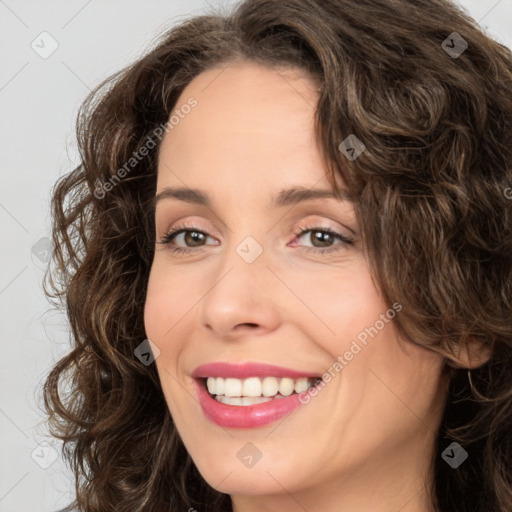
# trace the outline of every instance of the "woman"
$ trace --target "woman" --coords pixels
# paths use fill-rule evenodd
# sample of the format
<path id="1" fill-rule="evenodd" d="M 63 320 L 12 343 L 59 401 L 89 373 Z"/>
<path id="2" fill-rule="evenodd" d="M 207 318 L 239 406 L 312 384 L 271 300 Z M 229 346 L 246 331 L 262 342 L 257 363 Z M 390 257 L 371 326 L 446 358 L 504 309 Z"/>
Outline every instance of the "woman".
<path id="1" fill-rule="evenodd" d="M 85 511 L 307 511 L 500 512 L 512 510 L 512 378 L 509 371 L 512 360 L 512 204 L 506 193 L 512 182 L 512 58 L 509 50 L 484 35 L 472 19 L 444 0 L 395 1 L 385 0 L 253 0 L 242 3 L 232 15 L 196 17 L 171 30 L 150 53 L 100 86 L 83 104 L 77 128 L 83 164 L 59 181 L 53 195 L 55 267 L 49 275 L 50 293 L 64 298 L 76 346 L 55 366 L 44 387 L 52 433 L 62 439 L 77 479 L 77 500 L 71 505 Z M 61 402 L 57 387 L 67 376 L 71 392 Z"/>

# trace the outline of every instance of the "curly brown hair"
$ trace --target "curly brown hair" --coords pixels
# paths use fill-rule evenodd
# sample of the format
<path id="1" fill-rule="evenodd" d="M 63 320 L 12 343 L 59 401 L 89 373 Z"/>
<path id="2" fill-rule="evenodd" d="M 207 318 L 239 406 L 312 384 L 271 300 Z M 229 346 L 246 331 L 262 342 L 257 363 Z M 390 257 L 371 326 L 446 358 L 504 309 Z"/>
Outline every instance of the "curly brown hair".
<path id="1" fill-rule="evenodd" d="M 135 348 L 146 338 L 142 313 L 155 244 L 153 198 L 155 193 L 158 146 L 134 161 L 121 180 L 118 173 L 170 117 L 182 90 L 201 72 L 243 58 L 271 67 L 284 65 L 306 70 L 321 87 L 314 122 L 333 188 L 341 175 L 353 200 L 373 275 L 388 302 L 403 304 L 396 325 L 407 339 L 453 358 L 461 348 L 474 341 L 490 349 L 490 361 L 470 372 L 454 364 L 445 366 L 451 380 L 435 456 L 434 506 L 441 512 L 509 512 L 512 507 L 512 201 L 506 192 L 512 184 L 512 57 L 509 49 L 488 37 L 471 17 L 446 0 L 359 0 L 355 9 L 352 0 L 246 0 L 231 13 L 214 13 L 188 19 L 166 33 L 147 54 L 98 86 L 81 105 L 76 126 L 82 164 L 57 181 L 52 198 L 54 254 L 44 287 L 49 298 L 65 305 L 72 332 L 73 350 L 54 365 L 43 387 L 51 434 L 63 441 L 63 452 L 76 477 L 76 500 L 64 510 L 135 512 L 197 509 L 210 512 L 231 510 L 230 498 L 206 484 L 182 444 L 165 401 L 155 365 L 145 366 L 134 355 Z M 439 455 L 452 440 L 462 442 L 470 457 L 457 470 L 451 469 Z M 351 133 L 365 143 L 366 151 L 356 160 L 348 160 L 337 147 Z M 448 53 L 443 42 L 455 32 L 469 44 L 460 56 Z M 65 395 L 59 387 L 65 382 L 69 389 Z M 116 175 L 118 183 L 105 186 Z"/>

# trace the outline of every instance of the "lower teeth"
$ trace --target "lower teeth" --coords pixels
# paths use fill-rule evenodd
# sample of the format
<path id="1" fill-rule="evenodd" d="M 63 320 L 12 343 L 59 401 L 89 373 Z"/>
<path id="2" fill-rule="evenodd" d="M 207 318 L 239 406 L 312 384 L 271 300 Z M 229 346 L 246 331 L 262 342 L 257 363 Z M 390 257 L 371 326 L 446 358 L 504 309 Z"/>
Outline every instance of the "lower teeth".
<path id="1" fill-rule="evenodd" d="M 279 399 L 286 398 L 279 393 L 273 397 L 266 397 L 262 396 L 258 397 L 227 397 L 224 395 L 215 395 L 214 399 L 224 404 L 229 405 L 246 406 L 259 404 L 264 403 L 270 401 L 274 399 Z"/>

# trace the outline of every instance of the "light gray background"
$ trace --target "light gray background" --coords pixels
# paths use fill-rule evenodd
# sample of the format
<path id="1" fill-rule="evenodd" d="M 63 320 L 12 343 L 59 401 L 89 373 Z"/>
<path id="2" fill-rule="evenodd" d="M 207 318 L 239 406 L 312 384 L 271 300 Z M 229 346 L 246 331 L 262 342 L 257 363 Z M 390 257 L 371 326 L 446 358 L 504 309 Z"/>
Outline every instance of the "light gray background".
<path id="1" fill-rule="evenodd" d="M 164 1 L 91 0 L 43 1 L 0 0 L 0 202 L 1 254 L 0 277 L 1 347 L 0 370 L 0 512 L 53 512 L 67 504 L 72 495 L 72 480 L 60 456 L 60 445 L 46 433 L 43 414 L 39 411 L 40 386 L 51 367 L 69 348 L 65 317 L 48 306 L 41 289 L 45 253 L 37 250 L 49 234 L 49 195 L 56 178 L 78 164 L 74 134 L 74 123 L 78 107 L 89 91 L 102 80 L 139 57 L 162 31 L 192 14 L 196 15 L 214 6 L 230 7 L 235 1 L 168 0 Z M 512 48 L 512 0 L 465 0 L 458 2 L 496 39 Z M 45 30 L 58 42 L 58 49 L 45 60 L 30 47 L 33 40 L 42 47 L 39 36 Z M 50 40 L 46 38 L 45 49 L 49 48 Z"/>

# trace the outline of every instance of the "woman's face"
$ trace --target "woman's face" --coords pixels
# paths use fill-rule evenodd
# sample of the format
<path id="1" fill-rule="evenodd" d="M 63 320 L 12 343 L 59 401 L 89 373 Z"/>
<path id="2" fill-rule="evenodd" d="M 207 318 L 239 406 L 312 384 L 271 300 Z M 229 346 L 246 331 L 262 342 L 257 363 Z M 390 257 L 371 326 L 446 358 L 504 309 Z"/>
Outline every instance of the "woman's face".
<path id="1" fill-rule="evenodd" d="M 445 390 L 441 373 L 443 357 L 398 338 L 391 318 L 400 314 L 401 304 L 386 304 L 372 281 L 361 243 L 353 205 L 347 198 L 307 197 L 330 189 L 314 132 L 314 109 L 318 96 L 314 83 L 292 70 L 277 71 L 243 61 L 203 72 L 186 87 L 177 103 L 177 110 L 193 96 L 198 105 L 184 109 L 164 138 L 159 155 L 156 216 L 156 247 L 145 304 L 146 335 L 160 350 L 156 363 L 168 407 L 187 449 L 205 480 L 240 504 L 251 497 L 272 495 L 314 506 L 312 491 L 334 493 L 372 482 L 374 492 L 412 497 L 429 463 Z M 326 380 L 307 392 L 299 393 L 323 374 Z M 246 400 L 235 397 L 239 394 L 265 396 Z M 205 389 L 208 376 L 213 396 Z M 165 237 L 177 228 L 177 235 Z"/>

